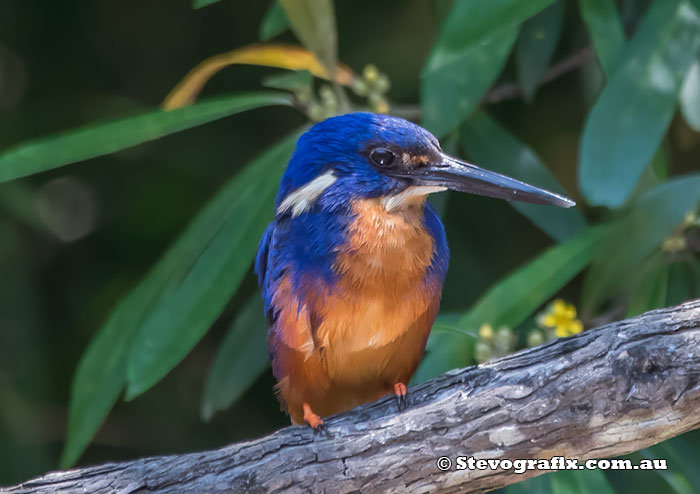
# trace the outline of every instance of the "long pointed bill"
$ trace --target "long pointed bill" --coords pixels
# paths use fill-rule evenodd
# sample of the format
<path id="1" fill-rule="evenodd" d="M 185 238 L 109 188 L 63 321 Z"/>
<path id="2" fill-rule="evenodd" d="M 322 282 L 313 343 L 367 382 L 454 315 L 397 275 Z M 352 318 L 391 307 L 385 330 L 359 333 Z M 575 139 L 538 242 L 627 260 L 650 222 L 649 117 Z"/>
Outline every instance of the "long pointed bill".
<path id="1" fill-rule="evenodd" d="M 452 190 L 509 200 L 537 204 L 553 205 L 566 208 L 575 206 L 575 202 L 564 196 L 525 183 L 495 172 L 490 171 L 455 159 L 443 153 L 441 162 L 417 169 L 411 172 L 410 176 L 417 185 L 427 185 L 442 186 Z"/>

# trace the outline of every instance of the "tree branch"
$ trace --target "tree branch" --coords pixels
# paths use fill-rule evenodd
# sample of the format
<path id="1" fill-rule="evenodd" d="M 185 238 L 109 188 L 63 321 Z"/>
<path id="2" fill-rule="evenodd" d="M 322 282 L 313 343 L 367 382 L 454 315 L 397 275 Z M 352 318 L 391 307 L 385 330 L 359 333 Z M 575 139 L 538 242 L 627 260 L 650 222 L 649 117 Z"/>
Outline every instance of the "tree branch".
<path id="1" fill-rule="evenodd" d="M 39 494 L 51 492 L 131 493 L 318 492 L 436 492 L 445 493 L 487 490 L 507 485 L 545 472 L 532 470 L 520 475 L 509 471 L 458 470 L 440 471 L 436 466 L 437 457 L 473 456 L 477 458 L 548 458 L 554 456 L 583 459 L 608 457 L 630 453 L 700 426 L 700 300 L 656 311 L 542 345 L 481 366 L 453 371 L 410 389 L 411 408 L 399 414 L 389 397 L 327 420 L 335 438 L 316 437 L 308 427 L 288 427 L 263 438 L 204 452 L 148 458 L 49 474 L 0 491 L 6 494 Z"/>

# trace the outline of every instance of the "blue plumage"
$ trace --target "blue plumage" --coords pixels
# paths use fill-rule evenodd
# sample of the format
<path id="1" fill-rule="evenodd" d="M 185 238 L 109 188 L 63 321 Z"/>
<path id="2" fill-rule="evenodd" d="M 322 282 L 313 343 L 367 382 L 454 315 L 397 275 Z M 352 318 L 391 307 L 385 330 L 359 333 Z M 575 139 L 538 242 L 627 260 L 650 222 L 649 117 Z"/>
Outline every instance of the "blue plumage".
<path id="1" fill-rule="evenodd" d="M 536 203 L 570 206 L 572 202 L 560 196 L 451 158 L 443 153 L 436 139 L 426 130 L 401 118 L 365 113 L 355 113 L 335 117 L 316 124 L 300 138 L 282 178 L 275 202 L 275 217 L 263 235 L 255 263 L 269 324 L 268 347 L 281 401 L 295 423 L 307 423 L 316 428 L 323 426 L 322 416 L 343 411 L 391 392 L 395 393 L 400 407 L 405 404 L 406 385 L 420 361 L 431 326 L 438 310 L 442 287 L 450 257 L 442 223 L 426 200 L 428 194 L 449 189 Z"/>

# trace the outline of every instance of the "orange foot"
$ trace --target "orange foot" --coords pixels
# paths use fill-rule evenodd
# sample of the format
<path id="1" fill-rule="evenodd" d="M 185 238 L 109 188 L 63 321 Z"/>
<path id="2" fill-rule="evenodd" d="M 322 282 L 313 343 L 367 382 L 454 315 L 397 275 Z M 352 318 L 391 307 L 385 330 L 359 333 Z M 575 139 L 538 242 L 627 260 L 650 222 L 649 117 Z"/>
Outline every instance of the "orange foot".
<path id="1" fill-rule="evenodd" d="M 407 394 L 407 389 L 405 384 L 399 382 L 394 384 L 394 392 L 396 396 L 398 410 L 401 411 L 408 407 Z"/>
<path id="2" fill-rule="evenodd" d="M 330 439 L 330 433 L 327 427 L 319 416 L 313 412 L 309 404 L 305 402 L 303 405 L 304 419 L 315 432 L 324 433 Z"/>

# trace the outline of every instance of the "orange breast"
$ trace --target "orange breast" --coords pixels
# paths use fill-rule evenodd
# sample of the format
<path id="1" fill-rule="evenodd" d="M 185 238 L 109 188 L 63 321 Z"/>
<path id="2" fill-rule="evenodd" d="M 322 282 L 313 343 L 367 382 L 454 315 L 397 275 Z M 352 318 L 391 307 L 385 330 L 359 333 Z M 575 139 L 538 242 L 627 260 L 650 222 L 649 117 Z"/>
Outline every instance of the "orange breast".
<path id="1" fill-rule="evenodd" d="M 282 367 L 288 370 L 280 382 L 280 392 L 295 422 L 300 422 L 301 405 L 305 400 L 321 416 L 346 410 L 390 392 L 394 383 L 408 381 L 419 363 L 429 331 L 438 310 L 441 287 L 439 282 L 425 279 L 435 248 L 433 239 L 423 226 L 422 202 L 389 213 L 378 199 L 356 201 L 353 206 L 355 219 L 349 228 L 348 242 L 339 250 L 334 268 L 339 280 L 331 286 L 316 284 L 317 289 L 305 294 L 302 301 L 293 292 L 288 279 L 281 282 L 275 295 L 275 306 L 281 308 L 278 322 L 285 349 L 274 357 L 285 359 Z"/>

